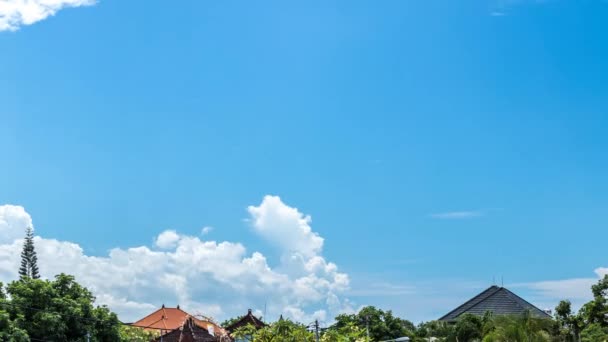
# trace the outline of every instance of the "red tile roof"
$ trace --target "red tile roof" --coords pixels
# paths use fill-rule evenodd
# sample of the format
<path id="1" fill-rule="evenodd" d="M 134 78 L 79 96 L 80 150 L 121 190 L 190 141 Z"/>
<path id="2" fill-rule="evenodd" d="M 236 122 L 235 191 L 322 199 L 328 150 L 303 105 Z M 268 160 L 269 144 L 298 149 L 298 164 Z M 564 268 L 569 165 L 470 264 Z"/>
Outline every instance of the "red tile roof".
<path id="1" fill-rule="evenodd" d="M 149 330 L 161 330 L 168 331 L 177 329 L 183 326 L 184 322 L 190 317 L 192 317 L 195 324 L 200 327 L 208 330 L 210 325 L 213 326 L 214 334 L 220 335 L 225 333 L 224 329 L 210 320 L 200 319 L 180 309 L 179 306 L 176 308 L 168 308 L 163 306 L 163 307 L 143 318 L 131 324 L 133 326 L 140 327 Z"/>

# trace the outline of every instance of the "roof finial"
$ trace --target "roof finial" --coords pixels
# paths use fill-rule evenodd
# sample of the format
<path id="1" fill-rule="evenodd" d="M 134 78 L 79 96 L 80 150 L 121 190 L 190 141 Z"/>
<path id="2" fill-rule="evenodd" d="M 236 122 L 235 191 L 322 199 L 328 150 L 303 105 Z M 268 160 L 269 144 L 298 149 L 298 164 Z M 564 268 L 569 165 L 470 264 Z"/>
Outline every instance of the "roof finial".
<path id="1" fill-rule="evenodd" d="M 252 309 L 248 309 L 248 314 L 252 314 Z"/>
<path id="2" fill-rule="evenodd" d="M 164 302 L 162 305 L 163 310 L 165 307 Z"/>
<path id="3" fill-rule="evenodd" d="M 501 278 L 501 287 L 504 287 L 504 280 L 502 275 Z"/>
<path id="4" fill-rule="evenodd" d="M 178 303 L 177 308 L 179 311 L 180 309 L 180 305 Z"/>

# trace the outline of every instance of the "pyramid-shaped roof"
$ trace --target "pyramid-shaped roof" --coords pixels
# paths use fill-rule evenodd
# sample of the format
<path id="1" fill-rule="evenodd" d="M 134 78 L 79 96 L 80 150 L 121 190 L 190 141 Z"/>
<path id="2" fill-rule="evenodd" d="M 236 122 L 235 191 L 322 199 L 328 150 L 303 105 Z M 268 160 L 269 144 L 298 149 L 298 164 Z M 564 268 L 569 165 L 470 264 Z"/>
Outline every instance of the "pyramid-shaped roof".
<path id="1" fill-rule="evenodd" d="M 529 311 L 532 316 L 542 318 L 550 318 L 551 316 L 507 289 L 503 287 L 492 286 L 442 317 L 438 320 L 452 322 L 457 320 L 462 315 L 466 313 L 482 316 L 487 312 L 491 312 L 496 315 L 518 315 L 523 313 Z"/>
<path id="2" fill-rule="evenodd" d="M 241 317 L 239 320 L 228 326 L 225 329 L 231 333 L 238 328 L 250 325 L 254 326 L 257 329 L 259 329 L 267 325 L 258 318 L 254 316 L 251 309 L 249 309 L 247 314 Z"/>
<path id="3" fill-rule="evenodd" d="M 214 336 L 206 329 L 198 325 L 193 317 L 188 317 L 181 327 L 173 330 L 168 333 L 158 337 L 153 341 L 160 342 L 160 341 L 165 342 L 215 342 L 219 340 Z"/>
<path id="4" fill-rule="evenodd" d="M 223 334 L 225 330 L 213 322 L 202 319 L 199 319 L 182 310 L 179 306 L 176 308 L 170 308 L 164 306 L 145 317 L 131 324 L 132 326 L 139 327 L 149 330 L 154 330 L 169 331 L 181 328 L 188 318 L 192 317 L 195 324 L 200 327 L 207 329 L 212 326 L 215 334 Z"/>

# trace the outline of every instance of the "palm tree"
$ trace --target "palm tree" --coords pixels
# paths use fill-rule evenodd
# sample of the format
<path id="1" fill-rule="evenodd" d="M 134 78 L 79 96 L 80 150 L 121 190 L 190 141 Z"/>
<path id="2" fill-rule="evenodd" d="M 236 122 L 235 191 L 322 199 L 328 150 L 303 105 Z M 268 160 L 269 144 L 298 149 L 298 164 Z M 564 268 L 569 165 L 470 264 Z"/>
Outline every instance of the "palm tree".
<path id="1" fill-rule="evenodd" d="M 520 316 L 500 316 L 494 317 L 493 321 L 494 329 L 484 337 L 483 342 L 508 342 L 512 341 L 531 342 L 551 342 L 551 336 L 549 332 L 551 321 L 532 317 L 528 311 Z"/>

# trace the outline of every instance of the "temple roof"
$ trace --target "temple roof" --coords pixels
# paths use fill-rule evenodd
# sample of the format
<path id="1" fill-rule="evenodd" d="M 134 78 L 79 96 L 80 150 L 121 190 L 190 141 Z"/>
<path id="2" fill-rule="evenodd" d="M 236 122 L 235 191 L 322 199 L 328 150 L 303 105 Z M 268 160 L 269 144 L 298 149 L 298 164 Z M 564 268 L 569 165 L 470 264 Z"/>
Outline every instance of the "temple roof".
<path id="1" fill-rule="evenodd" d="M 252 310 L 250 309 L 249 309 L 247 314 L 243 316 L 237 321 L 226 327 L 225 329 L 231 333 L 238 328 L 241 327 L 248 325 L 252 325 L 253 326 L 257 329 L 259 329 L 267 325 L 252 314 Z"/>
<path id="2" fill-rule="evenodd" d="M 215 342 L 220 340 L 211 334 L 210 334 L 208 330 L 198 325 L 193 317 L 189 317 L 180 327 L 169 332 L 155 339 L 155 341 L 170 342 Z"/>

